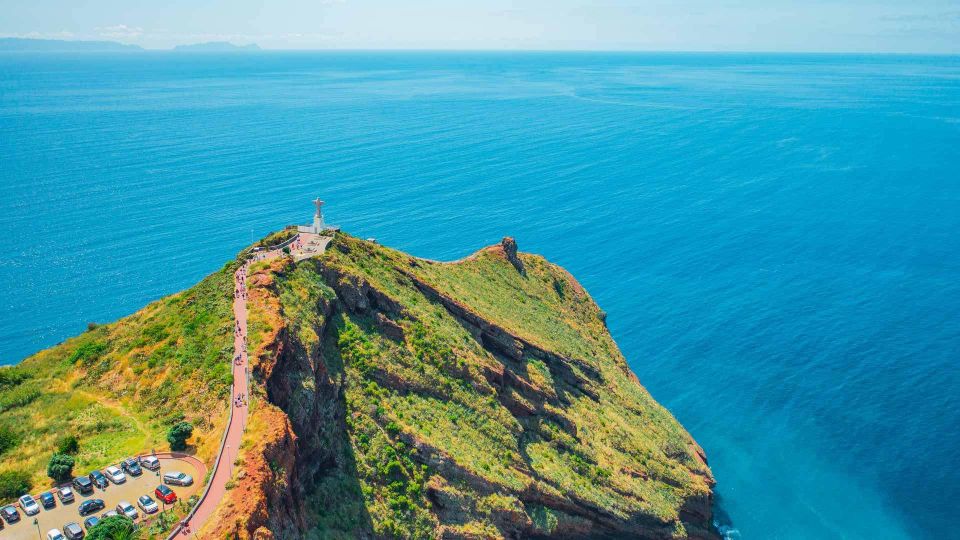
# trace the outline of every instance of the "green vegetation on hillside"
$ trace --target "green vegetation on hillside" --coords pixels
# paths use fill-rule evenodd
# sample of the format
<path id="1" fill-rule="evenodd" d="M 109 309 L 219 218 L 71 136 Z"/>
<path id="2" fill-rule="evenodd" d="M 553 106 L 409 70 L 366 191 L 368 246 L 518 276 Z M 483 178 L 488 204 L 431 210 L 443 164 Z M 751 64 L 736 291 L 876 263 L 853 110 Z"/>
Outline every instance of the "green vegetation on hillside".
<path id="1" fill-rule="evenodd" d="M 313 496 L 313 525 L 320 536 L 349 537 L 367 526 L 377 535 L 424 539 L 442 532 L 495 537 L 511 526 L 545 535 L 565 526 L 574 530 L 582 519 L 559 510 L 566 504 L 601 510 L 614 519 L 650 521 L 681 532 L 680 508 L 686 499 L 709 494 L 709 470 L 695 455 L 693 441 L 680 425 L 638 385 L 606 330 L 602 312 L 568 273 L 536 256 L 521 255 L 525 271 L 522 275 L 496 248 L 455 264 L 432 263 L 339 233 L 325 255 L 275 275 L 283 311 L 303 349 L 315 348 L 318 340 L 332 380 L 344 380 L 346 439 L 342 443 L 340 462 L 350 466 L 325 476 Z M 461 320 L 422 291 L 426 285 L 479 316 L 555 356 L 542 358 L 525 353 L 519 361 L 502 355 L 470 331 Z M 377 307 L 350 309 L 342 299 L 325 336 L 302 330 L 322 327 L 315 317 L 318 293 L 329 286 L 350 298 L 361 297 L 366 287 L 385 297 Z M 512 372 L 515 382 L 501 385 L 498 380 L 503 372 Z M 340 282 L 326 283 L 324 269 L 334 270 Z M 402 338 L 390 337 L 384 325 L 401 328 Z M 361 493 L 363 505 L 343 493 Z"/>
<path id="2" fill-rule="evenodd" d="M 34 488 L 50 486 L 46 468 L 53 453 L 74 454 L 76 473 L 84 473 L 138 453 L 169 450 L 165 435 L 172 424 L 189 419 L 206 436 L 198 454 L 205 459 L 216 451 L 231 383 L 233 262 L 190 289 L 154 302 L 136 313 L 109 325 L 93 325 L 89 331 L 30 357 L 17 366 L 0 369 L 0 473 L 25 474 Z"/>

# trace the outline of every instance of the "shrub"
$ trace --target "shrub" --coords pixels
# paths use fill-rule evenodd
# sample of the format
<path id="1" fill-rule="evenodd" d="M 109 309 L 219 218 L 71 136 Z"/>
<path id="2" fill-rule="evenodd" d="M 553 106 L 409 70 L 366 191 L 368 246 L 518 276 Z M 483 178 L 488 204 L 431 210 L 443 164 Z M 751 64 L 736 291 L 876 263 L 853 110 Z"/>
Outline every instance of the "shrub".
<path id="1" fill-rule="evenodd" d="M 0 390 L 18 385 L 31 376 L 27 373 L 15 367 L 2 367 L 0 370 Z"/>
<path id="2" fill-rule="evenodd" d="M 87 365 L 91 364 L 107 351 L 107 345 L 99 341 L 92 341 L 80 345 L 71 355 L 68 359 L 69 363 L 74 364 L 79 363 L 83 365 Z"/>
<path id="3" fill-rule="evenodd" d="M 132 520 L 124 516 L 111 516 L 101 520 L 98 524 L 88 531 L 86 538 L 88 540 L 132 540 L 137 538 L 136 527 Z"/>
<path id="4" fill-rule="evenodd" d="M 69 455 L 76 455 L 79 450 L 79 442 L 76 436 L 71 434 L 63 437 L 58 441 L 57 446 L 58 446 L 57 453 Z"/>
<path id="5" fill-rule="evenodd" d="M 0 412 L 1 412 L 28 405 L 35 400 L 40 397 L 41 393 L 37 388 L 27 386 L 18 386 L 4 393 L 0 397 Z"/>
<path id="6" fill-rule="evenodd" d="M 57 483 L 64 482 L 70 479 L 73 474 L 73 468 L 75 464 L 75 460 L 72 456 L 59 453 L 55 453 L 51 458 L 48 464 L 47 471 L 47 475 Z"/>
<path id="7" fill-rule="evenodd" d="M 19 436 L 12 430 L 5 426 L 0 426 L 0 455 L 1 455 L 15 447 L 19 442 Z"/>
<path id="8" fill-rule="evenodd" d="M 178 451 L 186 450 L 186 441 L 192 434 L 194 428 L 192 424 L 185 421 L 181 421 L 170 428 L 167 437 L 167 439 L 170 444 L 171 450 Z"/>
<path id="9" fill-rule="evenodd" d="M 29 474 L 21 471 L 5 471 L 0 474 L 0 500 L 11 500 L 25 493 L 29 492 L 32 486 Z"/>

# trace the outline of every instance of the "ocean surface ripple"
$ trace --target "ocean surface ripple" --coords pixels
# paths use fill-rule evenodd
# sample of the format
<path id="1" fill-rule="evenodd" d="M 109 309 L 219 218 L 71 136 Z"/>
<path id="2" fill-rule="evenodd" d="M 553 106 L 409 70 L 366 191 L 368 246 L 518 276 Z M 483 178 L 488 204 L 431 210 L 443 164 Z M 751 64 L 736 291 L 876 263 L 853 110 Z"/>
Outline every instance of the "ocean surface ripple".
<path id="1" fill-rule="evenodd" d="M 960 500 L 960 174 L 960 58 L 914 56 L 525 53 L 267 53 L 248 55 L 148 54 L 60 56 L 11 54 L 0 56 L 0 231 L 9 248 L 0 262 L 0 362 L 12 363 L 81 331 L 89 321 L 112 321 L 162 296 L 186 288 L 224 263 L 252 239 L 288 223 L 308 221 L 315 196 L 328 200 L 329 219 L 351 232 L 422 256 L 454 260 L 509 233 L 523 250 L 541 253 L 572 271 L 608 313 L 611 330 L 640 379 L 706 449 L 718 481 L 718 518 L 730 538 L 956 538 L 956 501 Z"/>

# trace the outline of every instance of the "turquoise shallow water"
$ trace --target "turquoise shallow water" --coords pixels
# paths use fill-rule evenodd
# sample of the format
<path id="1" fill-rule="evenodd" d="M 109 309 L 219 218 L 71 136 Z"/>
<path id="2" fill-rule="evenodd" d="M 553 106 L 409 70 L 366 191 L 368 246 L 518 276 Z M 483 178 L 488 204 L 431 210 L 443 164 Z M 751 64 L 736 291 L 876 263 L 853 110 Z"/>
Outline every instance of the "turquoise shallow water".
<path id="1" fill-rule="evenodd" d="M 611 329 L 644 385 L 680 419 L 706 450 L 718 481 L 719 515 L 730 536 L 748 538 L 956 538 L 955 501 L 960 499 L 960 367 L 960 58 L 948 57 L 635 54 L 269 53 L 231 56 L 146 53 L 114 56 L 0 55 L 0 231 L 8 249 L 0 261 L 0 362 L 11 363 L 82 330 L 88 321 L 109 321 L 199 280 L 256 237 L 287 223 L 308 221 L 314 196 L 328 200 L 328 219 L 355 233 L 425 257 L 453 260 L 511 233 L 523 249 L 543 254 L 573 271 L 608 313 Z"/>

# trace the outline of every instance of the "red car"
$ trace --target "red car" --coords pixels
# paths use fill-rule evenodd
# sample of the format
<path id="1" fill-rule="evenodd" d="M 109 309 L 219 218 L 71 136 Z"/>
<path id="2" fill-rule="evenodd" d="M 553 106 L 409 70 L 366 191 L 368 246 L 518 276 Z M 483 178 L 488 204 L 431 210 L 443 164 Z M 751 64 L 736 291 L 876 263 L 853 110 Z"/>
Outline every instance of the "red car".
<path id="1" fill-rule="evenodd" d="M 160 484 L 155 490 L 156 497 L 162 501 L 167 504 L 171 504 L 177 501 L 177 496 L 175 492 L 165 485 Z"/>

